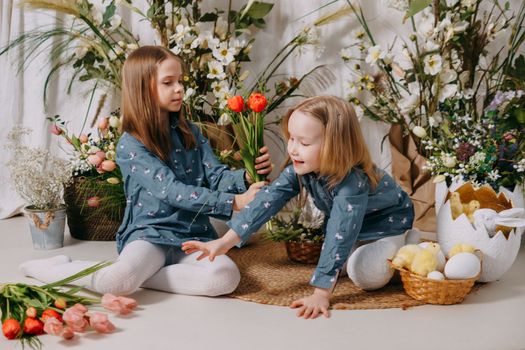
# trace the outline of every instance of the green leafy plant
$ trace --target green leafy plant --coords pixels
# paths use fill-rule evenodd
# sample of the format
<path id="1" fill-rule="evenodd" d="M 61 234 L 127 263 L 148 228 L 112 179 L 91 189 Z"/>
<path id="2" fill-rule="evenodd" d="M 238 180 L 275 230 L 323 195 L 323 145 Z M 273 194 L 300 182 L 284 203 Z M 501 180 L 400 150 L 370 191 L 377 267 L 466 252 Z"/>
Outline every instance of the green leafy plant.
<path id="1" fill-rule="evenodd" d="M 285 211 L 280 214 L 273 217 L 266 227 L 265 238 L 277 242 L 319 242 L 324 242 L 324 237 L 323 228 L 324 214 L 315 207 L 312 201 L 304 189 L 301 194 L 289 202 L 285 208 L 291 211 Z"/>

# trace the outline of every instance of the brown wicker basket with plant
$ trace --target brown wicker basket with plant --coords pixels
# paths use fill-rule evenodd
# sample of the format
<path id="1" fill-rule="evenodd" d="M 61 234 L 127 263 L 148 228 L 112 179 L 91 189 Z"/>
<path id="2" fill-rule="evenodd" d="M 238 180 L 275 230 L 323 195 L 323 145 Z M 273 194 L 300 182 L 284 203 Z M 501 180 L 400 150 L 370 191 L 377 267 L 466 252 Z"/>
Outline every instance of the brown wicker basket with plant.
<path id="1" fill-rule="evenodd" d="M 100 117 L 96 123 L 97 133 L 92 133 L 76 135 L 68 131 L 67 123 L 57 116 L 47 118 L 52 124 L 51 132 L 65 139 L 73 148 L 71 160 L 72 164 L 72 177 L 73 181 L 64 188 L 64 201 L 66 205 L 67 220 L 71 236 L 78 239 L 87 240 L 114 240 L 122 220 L 126 202 L 124 192 L 122 175 L 116 161 L 116 148 L 121 134 L 120 127 L 120 111 L 116 110 L 107 117 Z M 91 125 L 95 126 L 96 116 Z"/>
<path id="2" fill-rule="evenodd" d="M 308 264 L 316 264 L 319 259 L 324 239 L 324 235 L 321 228 L 323 222 L 324 216 L 313 204 L 310 198 L 304 193 L 291 202 L 288 206 L 292 211 L 274 217 L 267 225 L 267 231 L 264 237 L 273 241 L 284 242 L 289 259 L 296 262 Z"/>

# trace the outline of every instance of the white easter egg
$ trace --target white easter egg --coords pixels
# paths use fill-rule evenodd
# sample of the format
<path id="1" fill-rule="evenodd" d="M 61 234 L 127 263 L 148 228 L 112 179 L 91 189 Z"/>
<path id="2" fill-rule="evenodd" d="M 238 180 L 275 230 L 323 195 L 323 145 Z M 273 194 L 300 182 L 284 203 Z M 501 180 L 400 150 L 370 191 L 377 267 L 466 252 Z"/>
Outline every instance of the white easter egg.
<path id="1" fill-rule="evenodd" d="M 443 272 L 446 261 L 445 255 L 443 253 L 440 248 L 440 250 L 436 253 L 437 263 L 436 271 L 437 270 Z M 437 244 L 439 247 L 439 244 L 430 242 L 422 242 L 418 244 L 418 245 L 424 249 L 425 249 L 431 244 Z"/>
<path id="2" fill-rule="evenodd" d="M 429 273 L 428 272 L 427 278 L 435 280 L 444 280 L 445 278 L 445 276 L 439 271 L 436 270 Z"/>
<path id="3" fill-rule="evenodd" d="M 445 266 L 444 271 L 446 278 L 451 279 L 467 279 L 472 278 L 478 275 L 481 269 L 481 264 L 479 258 L 474 254 L 466 252 L 462 252 L 455 255 L 448 260 Z"/>

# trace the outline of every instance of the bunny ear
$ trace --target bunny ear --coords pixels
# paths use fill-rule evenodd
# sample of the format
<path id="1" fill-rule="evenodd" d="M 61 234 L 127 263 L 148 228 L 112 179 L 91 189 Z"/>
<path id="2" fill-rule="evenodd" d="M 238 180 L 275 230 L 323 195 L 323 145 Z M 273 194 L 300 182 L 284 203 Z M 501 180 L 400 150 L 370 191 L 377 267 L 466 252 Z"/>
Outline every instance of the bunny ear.
<path id="1" fill-rule="evenodd" d="M 525 219 L 517 218 L 497 218 L 495 221 L 496 224 L 509 227 L 525 227 Z"/>
<path id="2" fill-rule="evenodd" d="M 525 209 L 523 208 L 511 208 L 502 211 L 498 213 L 499 216 L 503 218 L 517 218 L 524 217 L 525 211 Z"/>

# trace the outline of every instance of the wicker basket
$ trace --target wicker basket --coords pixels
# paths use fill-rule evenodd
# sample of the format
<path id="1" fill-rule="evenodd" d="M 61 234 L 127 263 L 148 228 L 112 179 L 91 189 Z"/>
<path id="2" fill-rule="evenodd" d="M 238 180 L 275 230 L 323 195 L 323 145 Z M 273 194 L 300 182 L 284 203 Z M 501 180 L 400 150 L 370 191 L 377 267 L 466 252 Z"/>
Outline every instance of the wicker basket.
<path id="1" fill-rule="evenodd" d="M 431 304 L 449 305 L 462 302 L 466 296 L 471 290 L 475 282 L 479 277 L 481 273 L 474 277 L 469 279 L 457 280 L 448 279 L 442 280 L 434 280 L 411 273 L 407 268 L 399 268 L 393 265 L 390 259 L 388 261 L 390 266 L 399 271 L 405 292 L 413 298 Z"/>
<path id="2" fill-rule="evenodd" d="M 321 252 L 323 242 L 300 242 L 286 241 L 285 243 L 287 254 L 290 260 L 301 263 L 310 264 L 315 264 L 318 262 Z"/>
<path id="3" fill-rule="evenodd" d="M 67 221 L 71 236 L 77 239 L 85 240 L 108 241 L 115 240 L 117 231 L 122 221 L 125 203 L 121 203 L 120 209 L 110 211 L 101 207 L 94 208 L 87 206 L 87 198 L 95 196 L 104 197 L 106 184 L 102 182 L 98 185 L 92 186 L 92 188 L 86 187 L 85 179 L 81 177 L 76 177 L 73 182 L 64 189 L 64 200 L 66 205 Z"/>

